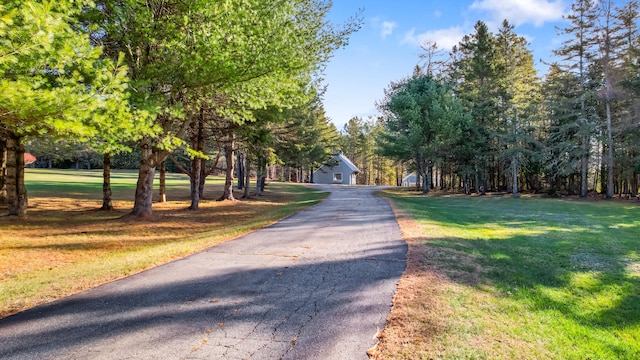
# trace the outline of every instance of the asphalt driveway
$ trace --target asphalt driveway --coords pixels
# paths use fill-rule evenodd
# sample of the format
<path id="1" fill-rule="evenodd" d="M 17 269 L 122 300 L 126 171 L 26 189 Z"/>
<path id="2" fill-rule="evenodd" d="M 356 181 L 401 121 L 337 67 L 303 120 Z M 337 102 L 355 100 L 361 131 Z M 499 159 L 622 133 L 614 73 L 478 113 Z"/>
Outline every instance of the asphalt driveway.
<path id="1" fill-rule="evenodd" d="M 391 209 L 385 200 L 373 196 L 373 187 L 324 186 L 333 193 L 322 203 L 266 228 L 211 248 L 201 253 L 0 320 L 0 359 L 367 359 L 366 351 L 374 345 L 376 332 L 384 327 L 397 282 L 406 266 L 406 247 Z"/>

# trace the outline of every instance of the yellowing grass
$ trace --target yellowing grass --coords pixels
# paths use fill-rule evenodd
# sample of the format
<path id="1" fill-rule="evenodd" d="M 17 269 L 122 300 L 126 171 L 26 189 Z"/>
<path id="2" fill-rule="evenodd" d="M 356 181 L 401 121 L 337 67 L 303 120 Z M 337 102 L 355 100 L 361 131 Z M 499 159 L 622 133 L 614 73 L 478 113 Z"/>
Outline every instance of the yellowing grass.
<path id="1" fill-rule="evenodd" d="M 135 172 L 116 173 L 118 191 L 114 191 L 116 211 L 100 212 L 102 179 L 99 171 L 92 171 L 30 170 L 27 174 L 27 187 L 30 195 L 28 214 L 24 219 L 0 217 L 0 316 L 5 316 L 42 303 L 185 256 L 271 223 L 297 210 L 317 203 L 325 194 L 299 185 L 270 183 L 265 194 L 259 198 L 234 202 L 222 202 L 203 200 L 198 211 L 187 211 L 189 182 L 185 176 L 170 175 L 168 197 L 174 201 L 153 204 L 154 214 L 153 218 L 141 220 L 125 216 L 130 210 L 133 202 L 125 199 L 135 186 Z M 222 180 L 213 178 L 207 186 L 206 196 L 211 199 L 221 191 Z"/>

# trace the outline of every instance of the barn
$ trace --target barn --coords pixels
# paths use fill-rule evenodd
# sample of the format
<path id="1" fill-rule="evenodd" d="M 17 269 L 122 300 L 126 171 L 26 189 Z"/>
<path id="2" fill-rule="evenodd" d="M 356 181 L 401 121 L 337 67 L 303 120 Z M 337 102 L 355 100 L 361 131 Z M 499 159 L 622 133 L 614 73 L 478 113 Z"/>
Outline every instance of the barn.
<path id="1" fill-rule="evenodd" d="M 356 175 L 361 171 L 341 152 L 333 157 L 333 158 L 324 164 L 313 173 L 313 182 L 319 184 L 337 184 L 356 185 Z"/>

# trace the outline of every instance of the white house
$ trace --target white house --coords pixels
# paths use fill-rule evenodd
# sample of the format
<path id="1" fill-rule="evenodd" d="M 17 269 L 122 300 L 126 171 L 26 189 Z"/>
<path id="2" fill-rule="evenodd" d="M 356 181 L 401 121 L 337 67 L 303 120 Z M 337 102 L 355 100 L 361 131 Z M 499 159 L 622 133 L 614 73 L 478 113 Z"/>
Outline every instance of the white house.
<path id="1" fill-rule="evenodd" d="M 313 173 L 313 182 L 320 184 L 339 184 L 356 185 L 356 176 L 360 171 L 348 158 L 341 153 L 339 153 Z"/>
<path id="2" fill-rule="evenodd" d="M 415 173 L 412 173 L 407 175 L 402 179 L 402 186 L 405 187 L 416 187 L 417 177 Z"/>

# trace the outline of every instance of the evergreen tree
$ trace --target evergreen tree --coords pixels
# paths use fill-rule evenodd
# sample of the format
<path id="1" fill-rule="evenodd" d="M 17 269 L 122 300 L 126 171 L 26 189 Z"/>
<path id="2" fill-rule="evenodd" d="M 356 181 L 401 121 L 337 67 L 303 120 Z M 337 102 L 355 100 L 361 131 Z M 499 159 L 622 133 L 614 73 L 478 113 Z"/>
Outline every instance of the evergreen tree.
<path id="1" fill-rule="evenodd" d="M 185 105 L 196 96 L 201 96 L 212 104 L 218 116 L 225 122 L 232 122 L 239 126 L 253 120 L 254 110 L 275 107 L 287 108 L 308 100 L 304 94 L 298 92 L 301 79 L 309 79 L 330 57 L 333 51 L 346 44 L 348 36 L 359 28 L 359 19 L 350 19 L 343 27 L 336 27 L 325 20 L 332 3 L 316 0 L 238 1 L 141 2 L 133 0 L 115 1 L 101 0 L 96 12 L 89 17 L 92 23 L 100 26 L 101 41 L 110 49 L 109 53 L 124 51 L 140 96 L 135 99 L 146 105 L 153 101 L 160 106 L 156 122 L 164 131 L 161 136 L 144 138 L 141 142 L 142 159 L 132 214 L 138 216 L 151 215 L 154 170 L 176 146 L 186 144 L 184 137 L 189 127 L 191 109 Z M 227 127 L 225 149 L 227 178 L 222 198 L 232 199 L 232 187 L 236 138 L 233 127 Z"/>
<path id="2" fill-rule="evenodd" d="M 640 185 L 638 177 L 640 170 L 640 125 L 637 121 L 638 115 L 640 91 L 640 65 L 637 60 L 640 56 L 640 45 L 638 28 L 639 10 L 639 5 L 637 1 L 628 1 L 620 8 L 616 8 L 615 19 L 620 29 L 621 39 L 619 45 L 622 58 L 620 66 L 620 85 L 623 90 L 623 96 L 620 100 L 622 109 L 620 116 L 620 122 L 618 126 L 617 142 L 618 152 L 615 156 L 620 168 L 618 172 L 620 177 L 619 181 L 623 182 L 621 191 L 627 192 L 632 196 L 636 196 Z"/>
<path id="3" fill-rule="evenodd" d="M 581 179 L 580 194 L 583 198 L 587 195 L 588 187 L 588 171 L 591 152 L 591 142 L 597 122 L 598 117 L 595 108 L 588 106 L 589 97 L 593 97 L 588 85 L 588 71 L 594 60 L 596 37 L 595 33 L 597 16 L 596 7 L 592 0 L 576 0 L 571 6 L 571 12 L 563 18 L 569 22 L 566 27 L 559 29 L 559 34 L 569 36 L 563 43 L 561 48 L 553 52 L 562 60 L 557 65 L 564 71 L 574 73 L 579 81 L 575 89 L 570 89 L 573 96 L 578 99 L 580 105 L 577 116 L 577 123 L 579 127 L 579 141 L 578 145 L 580 150 L 580 175 Z M 566 144 L 572 147 L 576 144 Z"/>
<path id="4" fill-rule="evenodd" d="M 378 139 L 381 153 L 396 160 L 403 161 L 411 161 L 422 179 L 422 193 L 429 193 L 431 189 L 432 170 L 434 165 L 449 152 L 452 144 L 456 142 L 460 135 L 461 124 L 466 118 L 462 105 L 449 86 L 429 76 L 417 76 L 400 83 L 392 83 L 386 93 L 386 101 L 379 106 L 385 117 L 385 130 Z"/>
<path id="5" fill-rule="evenodd" d="M 66 137 L 81 141 L 99 138 L 103 146 L 114 148 L 119 147 L 120 138 L 133 134 L 145 126 L 128 108 L 126 89 L 127 85 L 126 69 L 118 62 L 118 56 L 112 61 L 100 58 L 102 49 L 91 45 L 88 33 L 78 24 L 78 15 L 89 2 L 60 0 L 55 2 L 17 1 L 9 0 L 0 5 L 0 107 L 0 137 L 6 140 L 7 157 L 6 166 L 6 182 L 8 209 L 10 215 L 25 215 L 27 210 L 27 196 L 24 184 L 24 138 L 41 136 Z"/>
<path id="6" fill-rule="evenodd" d="M 515 34 L 514 27 L 505 20 L 497 36 L 497 47 L 499 54 L 500 68 L 500 88 L 499 92 L 500 100 L 499 104 L 503 123 L 499 131 L 500 138 L 506 142 L 500 157 L 511 162 L 511 189 L 514 197 L 518 197 L 518 174 L 520 170 L 520 164 L 528 160 L 535 161 L 536 153 L 531 147 L 536 142 L 532 133 L 536 122 L 536 116 L 539 110 L 540 98 L 539 80 L 533 62 L 532 52 L 527 48 L 528 44 L 525 38 Z"/>
<path id="7" fill-rule="evenodd" d="M 471 35 L 466 35 L 459 44 L 457 58 L 454 63 L 456 80 L 458 84 L 456 92 L 462 100 L 465 107 L 470 113 L 474 124 L 467 140 L 476 151 L 471 161 L 475 180 L 476 192 L 483 194 L 487 187 L 487 180 L 492 180 L 491 186 L 496 186 L 493 182 L 497 173 L 498 144 L 496 133 L 500 118 L 499 112 L 500 64 L 496 47 L 496 38 L 490 33 L 486 24 L 480 21 L 474 27 L 475 33 Z"/>

